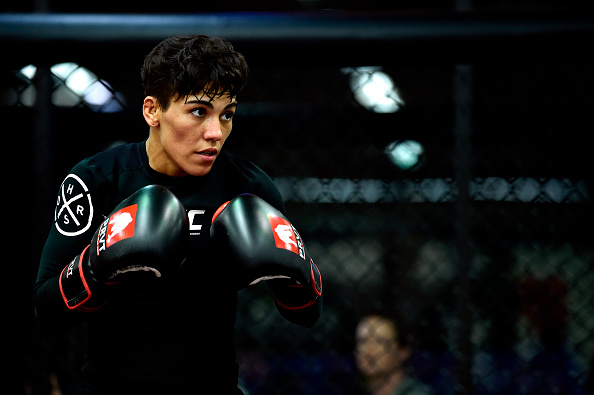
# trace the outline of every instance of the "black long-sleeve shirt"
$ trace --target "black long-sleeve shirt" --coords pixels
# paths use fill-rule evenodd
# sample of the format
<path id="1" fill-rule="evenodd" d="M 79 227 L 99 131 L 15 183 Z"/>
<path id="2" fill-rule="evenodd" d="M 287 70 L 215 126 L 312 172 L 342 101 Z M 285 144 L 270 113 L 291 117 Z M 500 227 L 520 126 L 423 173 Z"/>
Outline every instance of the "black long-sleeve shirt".
<path id="1" fill-rule="evenodd" d="M 244 192 L 259 196 L 284 213 L 282 197 L 268 176 L 255 165 L 223 151 L 208 174 L 202 177 L 171 177 L 154 171 L 149 165 L 144 142 L 119 146 L 83 160 L 73 168 L 59 188 L 54 221 L 42 254 L 37 280 L 34 288 L 36 315 L 42 328 L 51 333 L 65 329 L 86 320 L 88 329 L 87 352 L 82 370 L 84 382 L 113 394 L 115 388 L 122 393 L 181 393 L 190 389 L 215 388 L 222 394 L 237 392 L 238 367 L 235 361 L 234 331 L 238 293 L 233 286 L 233 263 L 223 260 L 221 252 L 212 248 L 209 232 L 211 219 L 219 205 Z M 63 268 L 88 245 L 98 226 L 118 203 L 140 188 L 153 183 L 170 189 L 184 205 L 189 217 L 190 247 L 188 257 L 180 271 L 168 278 L 123 283 L 112 288 L 108 302 L 96 312 L 68 310 L 59 291 L 58 278 Z M 277 305 L 284 317 L 298 324 L 310 326 L 318 319 L 322 302 L 320 298 L 314 305 L 299 311 L 284 311 Z"/>

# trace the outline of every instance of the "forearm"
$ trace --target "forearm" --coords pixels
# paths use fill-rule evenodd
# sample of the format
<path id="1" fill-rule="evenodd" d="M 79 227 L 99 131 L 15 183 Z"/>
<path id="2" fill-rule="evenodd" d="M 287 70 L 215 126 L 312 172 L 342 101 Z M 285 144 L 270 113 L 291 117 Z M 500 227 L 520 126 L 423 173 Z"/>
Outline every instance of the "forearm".
<path id="1" fill-rule="evenodd" d="M 86 314 L 81 311 L 68 309 L 61 294 L 59 284 L 59 276 L 48 280 L 42 283 L 37 283 L 34 290 L 34 295 L 35 315 L 38 321 L 40 327 L 47 335 L 53 335 L 66 330 L 83 322 L 86 318 Z"/>

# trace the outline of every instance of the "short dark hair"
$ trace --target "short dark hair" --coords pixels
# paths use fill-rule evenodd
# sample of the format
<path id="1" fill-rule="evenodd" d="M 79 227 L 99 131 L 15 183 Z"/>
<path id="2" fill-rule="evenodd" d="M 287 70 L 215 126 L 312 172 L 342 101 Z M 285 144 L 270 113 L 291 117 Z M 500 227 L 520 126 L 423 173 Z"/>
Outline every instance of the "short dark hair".
<path id="1" fill-rule="evenodd" d="M 401 346 L 404 347 L 411 346 L 411 342 L 410 333 L 401 313 L 397 311 L 393 311 L 385 308 L 370 308 L 364 312 L 359 320 L 359 322 L 366 318 L 373 317 L 378 317 L 388 321 L 394 326 L 396 336 L 394 340 Z"/>
<path id="2" fill-rule="evenodd" d="M 231 44 L 222 38 L 198 35 L 176 36 L 168 38 L 159 43 L 145 58 L 141 71 L 142 82 L 145 96 L 154 96 L 165 111 L 168 107 L 171 99 L 176 100 L 182 97 L 203 92 L 212 98 L 228 93 L 231 97 L 235 97 L 242 92 L 247 81 L 248 67 L 243 55 L 235 50 Z"/>

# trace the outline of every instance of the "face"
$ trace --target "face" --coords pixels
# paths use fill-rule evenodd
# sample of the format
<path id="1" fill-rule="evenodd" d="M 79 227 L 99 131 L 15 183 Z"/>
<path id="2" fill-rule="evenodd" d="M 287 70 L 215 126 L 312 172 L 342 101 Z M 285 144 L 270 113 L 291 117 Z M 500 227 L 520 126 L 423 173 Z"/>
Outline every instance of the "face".
<path id="1" fill-rule="evenodd" d="M 360 371 L 364 376 L 369 377 L 388 374 L 400 368 L 408 355 L 406 350 L 400 348 L 397 339 L 397 330 L 391 321 L 379 316 L 370 316 L 362 319 L 359 323 L 356 330 L 356 359 L 357 365 Z"/>
<path id="2" fill-rule="evenodd" d="M 225 94 L 214 97 L 202 93 L 172 100 L 166 111 L 157 104 L 154 98 L 150 97 L 145 98 L 143 110 L 145 118 L 151 127 L 151 131 L 147 145 L 147 150 L 150 166 L 159 172 L 173 176 L 184 176 L 188 175 L 201 176 L 208 174 L 212 167 L 232 129 L 232 120 L 238 103 L 234 99 Z"/>

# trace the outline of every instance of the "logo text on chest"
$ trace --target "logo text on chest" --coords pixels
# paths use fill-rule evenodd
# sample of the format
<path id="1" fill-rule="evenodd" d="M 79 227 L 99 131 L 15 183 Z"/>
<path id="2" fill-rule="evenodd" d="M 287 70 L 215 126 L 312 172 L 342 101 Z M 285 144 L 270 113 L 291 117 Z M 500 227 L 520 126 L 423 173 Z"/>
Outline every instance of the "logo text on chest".
<path id="1" fill-rule="evenodd" d="M 204 218 L 205 210 L 188 210 L 188 215 L 190 235 L 200 235 L 202 230 L 203 224 L 202 226 L 201 222 Z"/>

